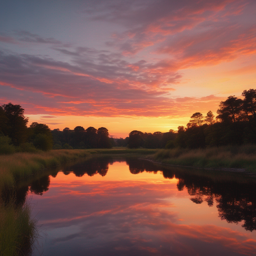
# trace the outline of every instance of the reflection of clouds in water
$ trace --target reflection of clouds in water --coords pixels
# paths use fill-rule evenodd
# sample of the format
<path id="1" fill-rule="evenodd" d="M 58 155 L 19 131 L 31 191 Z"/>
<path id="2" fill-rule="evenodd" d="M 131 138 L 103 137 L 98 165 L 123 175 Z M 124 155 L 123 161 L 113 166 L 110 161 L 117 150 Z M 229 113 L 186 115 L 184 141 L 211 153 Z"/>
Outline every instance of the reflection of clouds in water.
<path id="1" fill-rule="evenodd" d="M 143 252 L 147 254 L 153 252 L 163 254 L 173 252 L 175 256 L 185 253 L 188 255 L 197 255 L 198 252 L 206 253 L 209 247 L 213 250 L 207 253 L 209 255 L 217 255 L 213 253 L 221 253 L 225 252 L 225 255 L 238 255 L 242 253 L 251 255 L 256 248 L 255 240 L 249 240 L 247 236 L 239 233 L 227 228 L 218 227 L 211 225 L 197 226 L 199 225 L 181 225 L 177 224 L 177 216 L 173 213 L 162 210 L 155 205 L 151 205 L 146 203 L 125 209 L 121 207 L 118 209 L 114 209 L 109 212 L 99 212 L 89 216 L 76 220 L 72 220 L 62 224 L 67 225 L 67 229 L 76 225 L 79 230 L 72 234 L 58 238 L 52 240 L 52 246 L 62 246 L 63 243 L 70 242 L 75 239 L 82 240 L 87 249 L 87 245 L 97 251 L 99 250 L 97 245 L 100 244 L 103 251 L 107 249 L 111 251 L 126 251 Z M 55 223 L 51 223 L 51 228 L 55 227 Z"/>
<path id="2" fill-rule="evenodd" d="M 252 255 L 256 248 L 256 241 L 250 233 L 234 231 L 232 225 L 227 228 L 204 224 L 205 222 L 200 220 L 201 213 L 197 205 L 188 200 L 191 198 L 209 209 L 204 201 L 211 204 L 214 197 L 219 211 L 224 214 L 229 212 L 230 217 L 235 210 L 245 206 L 248 215 L 236 215 L 240 218 L 253 218 L 253 210 L 249 212 L 245 205 L 249 204 L 253 209 L 253 196 L 247 194 L 247 186 L 251 192 L 252 184 L 235 182 L 222 180 L 217 182 L 208 177 L 199 176 L 181 171 L 163 169 L 163 179 L 151 173 L 152 179 L 140 180 L 149 171 L 154 172 L 160 169 L 149 162 L 138 164 L 130 159 L 128 167 L 124 162 L 122 168 L 117 172 L 125 172 L 132 176 L 131 180 L 111 180 L 113 176 L 111 166 L 104 161 L 100 164 L 91 162 L 87 165 L 78 164 L 66 171 L 75 173 L 67 176 L 62 173 L 58 174 L 55 179 L 51 179 L 51 188 L 42 197 L 38 197 L 40 209 L 37 214 L 41 228 L 48 236 L 45 246 L 46 255 L 52 255 L 53 251 L 63 255 L 84 255 L 84 251 L 90 255 L 171 255 Z M 102 165 L 107 172 L 107 177 L 102 177 L 99 171 Z M 190 202 L 180 210 L 179 198 L 183 198 L 185 203 Z M 236 197 L 235 206 L 228 203 Z M 184 224 L 180 225 L 180 217 L 185 218 Z M 210 224 L 212 216 L 206 216 Z M 137 175 L 132 174 L 132 169 L 136 170 Z M 171 182 L 173 177 L 178 184 Z M 243 197 L 248 199 L 244 205 Z M 92 177 L 84 176 L 88 172 Z M 245 193 L 234 193 L 239 190 Z M 238 194 L 242 197 L 239 203 Z M 194 218 L 190 219 L 190 211 Z M 198 225 L 193 224 L 194 220 Z"/>
<path id="3" fill-rule="evenodd" d="M 59 198 L 54 198 L 57 204 L 55 208 L 50 209 L 55 213 L 56 218 L 52 215 L 40 223 L 44 229 L 56 230 L 63 229 L 63 233 L 59 236 L 51 237 L 51 246 L 56 247 L 61 247 L 66 243 L 71 243 L 71 247 L 79 241 L 83 241 L 84 249 L 88 246 L 95 253 L 99 253 L 99 255 L 104 255 L 105 250 L 117 255 L 121 252 L 133 253 L 137 254 L 141 253 L 148 255 L 155 252 L 161 255 L 172 251 L 176 255 L 182 255 L 184 252 L 187 255 L 194 255 L 200 251 L 206 253 L 206 249 L 200 247 L 213 247 L 212 252 L 216 253 L 226 251 L 226 255 L 238 255 L 243 251 L 249 253 L 256 249 L 254 240 L 247 241 L 248 237 L 244 235 L 227 228 L 223 228 L 210 225 L 199 226 L 197 225 L 178 225 L 178 217 L 175 213 L 174 205 L 159 199 L 169 197 L 173 190 L 168 189 L 171 184 L 149 184 L 141 182 L 134 182 L 132 186 L 124 187 L 120 187 L 119 182 L 109 182 L 109 184 L 95 184 L 88 189 L 92 191 L 95 190 L 103 192 L 100 194 L 83 193 L 88 190 L 87 185 L 73 188 L 81 193 L 73 194 L 65 194 L 65 200 L 58 204 Z M 99 249 L 97 245 L 101 245 L 102 249 Z M 51 206 L 56 205 L 52 201 Z M 209 252 L 208 255 L 216 255 Z M 63 218 L 59 217 L 64 213 Z M 219 249 L 213 248 L 219 246 Z M 69 191 L 73 191 L 72 187 Z M 162 247 L 158 247 L 160 243 Z M 81 199 L 83 203 L 81 206 Z M 129 191 L 133 193 L 127 193 Z"/>

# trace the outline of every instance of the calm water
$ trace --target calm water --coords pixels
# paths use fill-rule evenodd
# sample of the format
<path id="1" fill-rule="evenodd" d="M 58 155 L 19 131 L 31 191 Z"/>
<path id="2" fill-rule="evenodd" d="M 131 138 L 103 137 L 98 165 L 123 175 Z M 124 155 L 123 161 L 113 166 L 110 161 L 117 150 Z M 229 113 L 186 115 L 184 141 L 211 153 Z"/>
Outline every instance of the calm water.
<path id="1" fill-rule="evenodd" d="M 117 160 L 105 158 L 100 160 L 95 159 L 66 168 L 51 176 L 46 176 L 32 183 L 30 187 L 24 188 L 24 194 L 20 193 L 20 200 L 26 200 L 31 208 L 33 218 L 38 220 L 39 237 L 33 252 L 33 256 L 44 255 L 74 255 L 78 256 L 83 255 L 194 255 L 256 255 L 256 184 L 253 180 L 249 181 L 235 175 L 224 174 L 225 178 L 199 176 L 190 171 L 175 170 L 156 167 L 153 163 L 134 159 L 121 159 Z"/>

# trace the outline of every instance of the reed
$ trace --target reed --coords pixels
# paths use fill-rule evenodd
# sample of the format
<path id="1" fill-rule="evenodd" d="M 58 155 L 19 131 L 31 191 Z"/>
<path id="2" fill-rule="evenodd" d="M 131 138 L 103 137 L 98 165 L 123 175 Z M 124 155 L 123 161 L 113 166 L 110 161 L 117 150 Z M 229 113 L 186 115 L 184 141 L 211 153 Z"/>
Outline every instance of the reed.
<path id="1" fill-rule="evenodd" d="M 256 145 L 243 145 L 241 146 L 231 146 L 217 147 L 202 149 L 197 149 L 191 150 L 178 148 L 166 150 L 160 150 L 154 154 L 151 158 L 155 160 L 160 161 L 167 164 L 196 167 L 205 168 L 242 168 L 247 171 L 256 172 Z"/>
<path id="2" fill-rule="evenodd" d="M 33 243 L 37 236 L 35 221 L 31 220 L 29 207 L 26 205 L 22 207 L 17 208 L 13 202 L 11 202 L 7 205 L 1 205 L 0 208 L 0 255 L 7 256 L 28 255 L 31 251 Z"/>

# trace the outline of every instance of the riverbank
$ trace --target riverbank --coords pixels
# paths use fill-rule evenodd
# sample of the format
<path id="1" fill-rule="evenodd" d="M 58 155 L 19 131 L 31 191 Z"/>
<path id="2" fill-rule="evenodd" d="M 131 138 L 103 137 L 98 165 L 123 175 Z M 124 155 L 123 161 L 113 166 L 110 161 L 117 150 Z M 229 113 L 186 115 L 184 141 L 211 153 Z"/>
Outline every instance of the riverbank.
<path id="1" fill-rule="evenodd" d="M 33 175 L 46 169 L 55 168 L 62 165 L 79 159 L 83 159 L 85 160 L 90 157 L 97 155 L 116 155 L 127 155 L 125 156 L 133 155 L 138 156 L 155 154 L 159 150 L 155 149 L 139 149 L 117 148 L 112 149 L 67 149 L 53 150 L 46 152 L 41 151 L 33 153 L 16 153 L 9 155 L 0 155 L 0 187 L 4 184 L 8 186 L 14 184 L 14 180 L 21 180 L 28 177 Z"/>
<path id="2" fill-rule="evenodd" d="M 3 184 L 9 186 L 14 184 L 15 179 L 21 180 L 22 179 L 30 176 L 49 168 L 54 168 L 70 161 L 73 161 L 82 158 L 86 159 L 86 158 L 90 157 L 91 153 L 86 150 L 52 150 L 47 152 L 31 153 L 17 153 L 10 155 L 0 155 L 0 188 Z"/>
<path id="3" fill-rule="evenodd" d="M 218 147 L 202 149 L 180 149 L 180 148 L 161 150 L 152 155 L 147 157 L 149 159 L 159 163 L 176 166 L 184 167 L 188 167 L 212 170 L 228 171 L 233 172 L 247 172 L 256 173 L 256 145 L 244 145 L 242 146 L 232 146 Z"/>
<path id="4" fill-rule="evenodd" d="M 160 164 L 184 167 L 200 168 L 203 169 L 228 171 L 237 172 L 251 172 L 256 173 L 256 145 L 244 145 L 242 146 L 228 146 L 216 148 L 196 149 L 182 149 L 178 148 L 172 149 L 132 149 L 124 148 L 102 149 L 73 149 L 67 150 L 63 149 L 57 150 L 52 150 L 47 152 L 27 153 L 17 153 L 10 155 L 0 155 L 0 188 L 3 184 L 8 185 L 13 185 L 15 180 L 21 180 L 34 174 L 39 173 L 46 169 L 55 168 L 64 164 L 80 159 L 85 159 L 98 155 L 133 156 L 146 158 Z"/>

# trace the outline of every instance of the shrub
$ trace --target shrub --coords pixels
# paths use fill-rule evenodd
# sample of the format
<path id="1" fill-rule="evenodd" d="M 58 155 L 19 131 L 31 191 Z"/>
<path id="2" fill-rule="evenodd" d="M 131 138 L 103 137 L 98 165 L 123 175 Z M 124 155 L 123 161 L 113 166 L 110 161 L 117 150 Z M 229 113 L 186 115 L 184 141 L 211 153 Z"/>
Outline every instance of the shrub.
<path id="1" fill-rule="evenodd" d="M 40 134 L 36 135 L 36 136 L 34 140 L 34 146 L 38 149 L 42 149 L 40 150 L 46 151 L 50 150 L 52 147 L 52 142 L 50 137 L 45 134 Z"/>
<path id="2" fill-rule="evenodd" d="M 57 143 L 58 144 L 54 144 L 53 149 L 62 149 L 62 146 L 61 145 Z"/>
<path id="3" fill-rule="evenodd" d="M 19 152 L 29 152 L 33 153 L 37 152 L 37 150 L 33 144 L 31 143 L 24 143 L 20 145 L 18 149 Z"/>
<path id="4" fill-rule="evenodd" d="M 72 149 L 74 148 L 67 143 L 65 143 L 63 147 L 65 149 Z"/>
<path id="5" fill-rule="evenodd" d="M 15 153 L 15 148 L 12 144 L 11 146 L 11 139 L 7 136 L 0 136 L 0 154 L 11 154 Z"/>
<path id="6" fill-rule="evenodd" d="M 167 149 L 171 149 L 175 147 L 175 144 L 173 140 L 169 140 L 166 145 L 165 148 Z"/>

